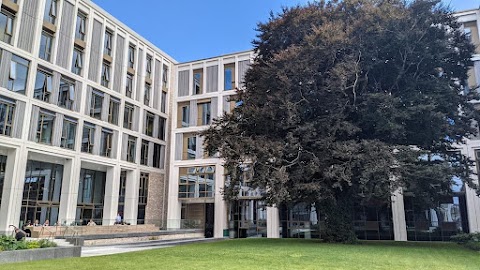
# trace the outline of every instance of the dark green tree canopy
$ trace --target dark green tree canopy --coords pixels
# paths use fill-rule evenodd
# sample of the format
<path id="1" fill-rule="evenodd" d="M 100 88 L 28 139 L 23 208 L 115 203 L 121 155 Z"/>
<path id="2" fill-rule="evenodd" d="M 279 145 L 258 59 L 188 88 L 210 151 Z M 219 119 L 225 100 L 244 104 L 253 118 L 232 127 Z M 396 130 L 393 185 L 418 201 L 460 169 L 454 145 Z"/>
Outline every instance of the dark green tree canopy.
<path id="1" fill-rule="evenodd" d="M 345 0 L 326 3 L 322 2 L 286 9 L 258 26 L 259 36 L 254 42 L 257 55 L 245 78 L 245 88 L 239 91 L 238 97 L 244 104 L 214 122 L 213 126 L 203 133 L 208 151 L 217 152 L 225 159 L 225 167 L 231 174 L 231 179 L 224 192 L 227 199 L 235 199 L 243 164 L 250 163 L 254 171 L 253 184 L 266 190 L 265 198 L 270 205 L 302 201 L 314 203 L 328 210 L 341 209 L 345 203 L 366 203 L 373 200 L 388 200 L 393 192 L 401 187 L 414 191 L 417 197 L 432 200 L 439 194 L 449 194 L 454 175 L 473 186 L 469 179 L 468 161 L 464 156 L 452 153 L 454 146 L 475 132 L 473 126 L 478 116 L 470 101 L 478 97 L 466 90 L 467 71 L 472 66 L 471 57 L 475 49 L 465 37 L 450 10 L 439 5 L 439 1 L 423 0 L 408 2 L 397 0 Z"/>

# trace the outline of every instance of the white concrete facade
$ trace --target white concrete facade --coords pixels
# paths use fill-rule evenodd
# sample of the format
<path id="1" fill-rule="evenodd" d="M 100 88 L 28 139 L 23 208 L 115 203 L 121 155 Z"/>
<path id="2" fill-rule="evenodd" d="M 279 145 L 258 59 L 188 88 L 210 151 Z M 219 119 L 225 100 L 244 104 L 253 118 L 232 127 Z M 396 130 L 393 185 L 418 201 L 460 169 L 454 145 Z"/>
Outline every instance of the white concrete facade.
<path id="1" fill-rule="evenodd" d="M 2 12 L 14 15 L 12 39 L 10 44 L 0 41 L 0 60 L 11 54 L 28 60 L 28 75 L 26 81 L 25 93 L 17 93 L 6 88 L 8 77 L 0 75 L 0 97 L 23 104 L 24 107 L 15 106 L 17 110 L 13 121 L 14 125 L 18 124 L 18 136 L 4 133 L 0 137 L 0 155 L 7 157 L 0 209 L 0 232 L 11 232 L 9 225 L 20 225 L 21 217 L 22 202 L 27 162 L 37 161 L 62 165 L 63 169 L 60 198 L 58 202 L 58 220 L 50 220 L 51 223 L 70 224 L 76 220 L 77 206 L 81 169 L 105 172 L 105 192 L 103 196 L 103 215 L 100 221 L 104 224 L 113 224 L 117 215 L 119 201 L 120 175 L 123 170 L 127 173 L 123 220 L 134 225 L 137 221 L 140 172 L 163 174 L 165 180 L 169 161 L 155 154 L 156 162 L 154 166 L 154 146 L 161 148 L 164 155 L 168 152 L 167 140 L 169 131 L 168 118 L 170 106 L 170 93 L 173 81 L 175 60 L 107 13 L 91 1 L 75 0 L 56 1 L 56 22 L 49 26 L 44 20 L 44 15 L 47 10 L 46 0 L 18 0 L 16 4 L 8 0 L 2 0 Z M 32 126 L 34 113 L 32 108 L 37 108 L 54 113 L 57 122 L 64 118 L 74 119 L 76 126 L 74 150 L 60 147 L 60 135 L 51 135 L 47 144 L 34 141 L 35 131 Z M 47 102 L 33 97 L 38 68 L 75 82 L 75 109 L 67 109 L 58 105 L 52 96 Z M 102 106 L 102 117 L 98 119 L 90 116 L 88 108 L 90 97 L 89 88 L 96 89 L 104 94 Z M 135 46 L 133 93 L 132 98 L 126 96 L 126 78 L 128 70 L 128 48 L 130 43 Z M 93 154 L 82 152 L 83 129 L 85 121 L 95 126 L 95 139 L 93 143 Z M 73 47 L 78 45 L 83 46 L 83 71 L 80 76 L 71 72 Z M 42 32 L 48 31 L 53 37 L 50 61 L 39 58 Z M 135 158 L 131 163 L 124 158 L 124 134 L 132 136 L 136 139 Z M 75 38 L 76 15 L 80 12 L 86 16 L 83 44 Z M 131 128 L 124 128 L 124 108 L 127 102 L 136 109 Z M 110 140 L 109 154 L 101 154 L 101 137 L 104 129 L 114 134 Z M 145 120 L 146 112 L 156 115 L 153 134 L 147 134 Z M 104 37 L 107 30 L 112 33 L 110 57 L 104 54 Z M 103 74 L 102 66 L 105 61 L 110 65 L 108 86 L 102 86 L 101 81 Z M 117 100 L 119 104 L 116 113 L 116 123 L 110 120 L 111 108 L 107 100 Z M 26 23 L 30 23 L 31 43 L 27 42 L 22 32 Z M 148 156 L 142 163 L 142 141 L 149 142 Z M 100 45 L 95 53 L 100 54 L 101 61 L 92 62 L 93 44 Z M 165 118 L 164 138 L 160 138 L 159 123 Z M 52 133 L 64 134 L 59 127 L 64 126 L 54 122 Z M 152 58 L 151 76 L 147 75 L 147 56 Z M 144 91 L 146 83 L 151 85 L 151 91 L 147 101 Z M 68 30 L 62 29 L 69 19 L 72 28 Z M 65 54 L 63 48 L 66 43 L 71 50 Z M 164 216 L 164 213 L 147 213 L 153 216 Z M 123 40 L 122 49 L 116 46 L 121 43 L 119 39 Z M 71 16 L 66 16 L 68 9 L 72 11 Z M 28 20 L 27 15 L 33 16 L 33 21 Z M 55 136 L 59 139 L 58 143 L 53 142 Z M 68 35 L 70 39 L 64 39 L 64 35 Z M 64 61 L 67 65 L 59 64 Z M 167 92 L 162 96 L 161 91 Z"/>

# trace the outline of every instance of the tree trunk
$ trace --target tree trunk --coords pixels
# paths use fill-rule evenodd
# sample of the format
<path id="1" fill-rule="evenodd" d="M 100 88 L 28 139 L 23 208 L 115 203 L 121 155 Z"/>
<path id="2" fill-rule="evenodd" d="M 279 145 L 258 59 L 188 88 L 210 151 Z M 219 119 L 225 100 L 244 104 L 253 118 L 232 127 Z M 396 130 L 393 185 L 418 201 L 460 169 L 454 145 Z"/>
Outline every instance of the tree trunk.
<path id="1" fill-rule="evenodd" d="M 327 242 L 331 242 L 352 243 L 358 241 L 354 231 L 353 222 L 353 204 L 352 199 L 344 195 L 339 195 L 335 201 L 333 200 L 326 201 L 322 204 L 322 212 L 325 216 L 325 232 L 323 236 L 323 240 Z"/>

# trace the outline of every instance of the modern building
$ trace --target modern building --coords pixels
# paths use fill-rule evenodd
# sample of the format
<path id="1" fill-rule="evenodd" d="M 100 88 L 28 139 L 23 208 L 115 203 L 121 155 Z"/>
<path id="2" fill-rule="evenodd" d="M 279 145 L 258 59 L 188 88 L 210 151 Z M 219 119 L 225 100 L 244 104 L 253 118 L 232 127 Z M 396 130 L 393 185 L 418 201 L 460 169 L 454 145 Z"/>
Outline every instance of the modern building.
<path id="1" fill-rule="evenodd" d="M 165 227 L 166 220 L 168 155 L 170 94 L 173 84 L 172 76 L 176 61 L 90 1 L 76 0 L 1 0 L 0 25 L 0 232 L 10 231 L 9 224 L 19 225 L 37 220 L 43 224 L 47 219 L 52 224 L 86 224 L 91 218 L 98 224 L 113 224 L 119 213 L 127 224 L 152 223 Z"/>
<path id="2" fill-rule="evenodd" d="M 260 190 L 249 188 L 250 171 L 247 165 L 243 170 L 245 174 L 238 201 L 226 203 L 220 191 L 228 179 L 220 158 L 205 153 L 199 131 L 206 129 L 214 118 L 232 110 L 236 106 L 234 89 L 243 87 L 244 74 L 253 60 L 254 52 L 247 51 L 184 63 L 179 63 L 89 0 L 0 0 L 0 233 L 10 232 L 9 225 L 20 225 L 37 220 L 64 225 L 84 225 L 91 219 L 102 225 L 113 225 L 119 213 L 124 222 L 132 224 L 152 223 L 164 229 L 204 228 L 206 237 L 317 237 L 321 236 L 322 218 L 312 205 L 299 204 L 286 208 L 265 207 Z M 355 227 L 358 237 L 364 239 L 425 240 L 444 240 L 459 231 L 480 231 L 480 200 L 469 187 L 455 186 L 455 196 L 443 199 L 434 210 L 420 208 L 399 192 L 392 197 L 392 203 L 356 208 Z M 456 14 L 475 45 L 480 45 L 478 21 L 480 17 L 480 9 Z M 460 149 L 469 156 L 480 160 L 480 138 L 472 138 Z M 470 86 L 480 85 L 480 48 L 469 80 Z"/>

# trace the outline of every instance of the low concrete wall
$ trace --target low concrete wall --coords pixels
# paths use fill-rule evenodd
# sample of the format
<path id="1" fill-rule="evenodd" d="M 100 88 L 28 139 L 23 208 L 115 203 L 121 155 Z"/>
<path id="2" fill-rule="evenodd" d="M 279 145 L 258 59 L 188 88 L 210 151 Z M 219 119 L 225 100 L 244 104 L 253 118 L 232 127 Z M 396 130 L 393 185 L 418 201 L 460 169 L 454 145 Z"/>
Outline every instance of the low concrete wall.
<path id="1" fill-rule="evenodd" d="M 31 261 L 51 259 L 62 258 L 77 257 L 81 257 L 81 247 L 64 247 L 44 248 L 24 250 L 8 251 L 0 252 L 0 264 Z"/>

